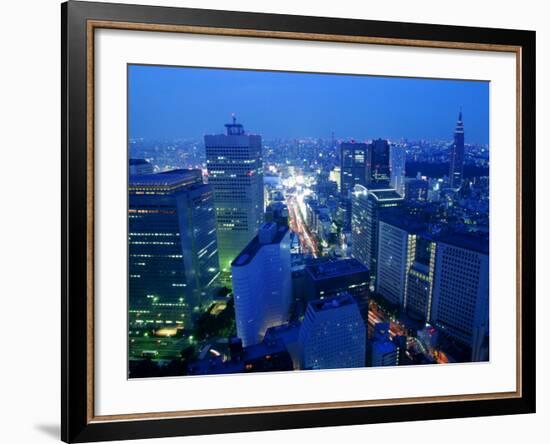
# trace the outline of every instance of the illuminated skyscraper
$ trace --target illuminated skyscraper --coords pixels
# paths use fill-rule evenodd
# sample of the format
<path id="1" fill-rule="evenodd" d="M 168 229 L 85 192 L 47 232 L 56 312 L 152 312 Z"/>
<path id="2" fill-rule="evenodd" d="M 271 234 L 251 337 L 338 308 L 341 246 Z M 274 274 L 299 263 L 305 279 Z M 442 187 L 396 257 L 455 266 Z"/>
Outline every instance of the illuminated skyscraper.
<path id="1" fill-rule="evenodd" d="M 263 220 L 264 200 L 263 183 L 262 146 L 261 136 L 257 135 L 246 134 L 242 125 L 237 123 L 234 116 L 232 123 L 225 125 L 227 134 L 211 135 L 205 135 L 205 144 L 208 174 L 208 182 L 213 188 L 217 222 L 218 242 L 220 253 L 220 265 L 223 272 L 229 272 L 231 263 L 254 236 Z"/>
<path id="2" fill-rule="evenodd" d="M 462 112 L 460 111 L 454 134 L 454 141 L 450 148 L 450 152 L 449 156 L 450 162 L 449 179 L 451 188 L 455 189 L 459 189 L 462 183 L 463 179 L 464 155 L 464 128 L 462 118 Z"/>
<path id="3" fill-rule="evenodd" d="M 401 146 L 391 145 L 390 150 L 390 186 L 395 189 L 400 196 L 405 197 L 405 177 L 406 157 L 406 153 L 405 148 Z"/>
<path id="4" fill-rule="evenodd" d="M 364 264 L 369 268 L 372 281 L 376 278 L 377 268 L 378 244 L 378 226 L 380 216 L 386 212 L 401 206 L 403 202 L 403 198 L 394 189 L 379 183 L 377 186 L 371 185 L 368 189 L 360 185 L 355 186 L 352 196 L 352 220 L 351 224 L 352 234 L 352 255 Z"/>
<path id="5" fill-rule="evenodd" d="M 411 252 L 411 258 L 407 272 L 407 284 L 404 304 L 404 308 L 411 317 L 420 319 L 426 322 L 431 322 L 431 315 L 435 274 L 435 264 L 437 248 L 437 244 L 435 240 L 423 235 L 415 234 L 414 239 L 413 248 Z"/>
<path id="6" fill-rule="evenodd" d="M 341 193 L 346 197 L 351 190 L 352 192 L 355 185 L 367 185 L 367 172 L 368 146 L 366 143 L 344 142 L 340 145 L 341 153 L 341 160 L 340 177 L 341 183 L 340 187 Z"/>
<path id="7" fill-rule="evenodd" d="M 300 350 L 302 369 L 330 369 L 364 367 L 366 355 L 366 328 L 355 300 L 349 293 L 344 293 L 327 299 L 311 301 L 308 305 L 304 319 L 300 329 L 298 342 Z"/>
<path id="8" fill-rule="evenodd" d="M 367 186 L 374 184 L 383 184 L 387 186 L 390 180 L 390 146 L 388 140 L 378 139 L 369 143 L 343 142 L 341 145 L 341 183 L 340 187 L 341 193 L 345 196 L 352 192 L 355 185 Z"/>
<path id="9" fill-rule="evenodd" d="M 341 184 L 342 186 L 341 179 L 341 167 L 339 166 L 335 166 L 331 172 L 330 171 L 329 179 L 337 183 L 337 191 L 341 193 Z"/>
<path id="10" fill-rule="evenodd" d="M 173 170 L 164 173 L 130 176 L 129 185 L 128 230 L 128 250 L 130 324 L 153 324 L 157 327 L 164 324 L 189 326 L 193 322 L 192 313 L 197 313 L 210 302 L 212 294 L 218 287 L 219 267 L 214 206 L 211 186 L 203 183 L 200 170 Z"/>
<path id="11" fill-rule="evenodd" d="M 289 317 L 289 312 L 292 296 L 291 273 L 290 234 L 288 226 L 284 225 L 279 226 L 272 221 L 261 225 L 258 234 L 242 251 L 232 263 L 232 274 L 237 330 L 237 334 L 245 347 L 261 342 L 268 328 L 286 323 Z"/>

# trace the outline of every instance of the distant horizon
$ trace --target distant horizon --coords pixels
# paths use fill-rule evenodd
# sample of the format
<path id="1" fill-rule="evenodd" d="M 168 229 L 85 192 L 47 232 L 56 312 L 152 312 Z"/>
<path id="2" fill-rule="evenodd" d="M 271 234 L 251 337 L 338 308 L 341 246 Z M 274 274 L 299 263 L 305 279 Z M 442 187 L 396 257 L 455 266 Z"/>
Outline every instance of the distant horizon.
<path id="1" fill-rule="evenodd" d="M 181 139 L 200 139 L 206 134 L 224 133 L 224 124 L 229 122 L 233 113 L 248 133 L 259 134 L 265 139 L 297 139 L 306 138 L 331 139 L 333 132 L 335 140 L 355 140 L 359 142 L 379 138 L 397 141 L 404 139 L 415 141 L 451 141 L 459 112 L 463 113 L 466 144 L 489 145 L 489 82 L 483 81 L 391 77 L 345 74 L 325 74 L 145 65 L 128 65 L 128 139 L 168 140 Z"/>

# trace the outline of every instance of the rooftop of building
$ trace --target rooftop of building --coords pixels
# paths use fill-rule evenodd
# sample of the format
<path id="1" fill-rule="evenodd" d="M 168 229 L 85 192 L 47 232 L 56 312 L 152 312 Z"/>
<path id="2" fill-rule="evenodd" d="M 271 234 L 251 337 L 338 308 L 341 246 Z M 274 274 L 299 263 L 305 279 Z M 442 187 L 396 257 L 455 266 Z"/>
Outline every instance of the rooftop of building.
<path id="1" fill-rule="evenodd" d="M 369 189 L 370 194 L 372 194 L 378 201 L 395 200 L 403 200 L 403 197 L 394 189 L 383 189 L 377 190 Z"/>
<path id="2" fill-rule="evenodd" d="M 306 266 L 307 273 L 315 280 L 320 280 L 329 279 L 338 276 L 353 274 L 360 272 L 368 273 L 368 269 L 365 265 L 355 258 L 348 258 L 344 259 L 334 260 L 324 262 L 311 264 Z"/>
<path id="3" fill-rule="evenodd" d="M 279 225 L 275 222 L 266 222 L 260 226 L 258 233 L 248 244 L 232 262 L 230 266 L 244 266 L 250 263 L 262 246 L 267 245 L 280 243 L 289 230 L 288 226 L 284 225 Z M 262 236 L 263 232 L 271 232 L 272 236 Z"/>
<path id="4" fill-rule="evenodd" d="M 451 231 L 448 229 L 438 232 L 433 232 L 428 224 L 411 215 L 401 211 L 389 212 L 380 216 L 380 221 L 391 225 L 401 229 L 411 234 L 416 234 L 430 240 L 477 252 L 484 254 L 489 254 L 489 239 L 486 233 L 472 233 Z"/>
<path id="5" fill-rule="evenodd" d="M 341 147 L 349 147 L 349 146 L 364 147 L 368 145 L 368 143 L 366 142 L 359 142 L 352 139 L 348 141 L 344 141 L 340 143 Z"/>
<path id="6" fill-rule="evenodd" d="M 489 255 L 489 237 L 484 233 L 458 233 L 445 233 L 437 236 L 437 240 L 438 242 L 473 251 L 487 255 Z"/>
<path id="7" fill-rule="evenodd" d="M 320 312 L 325 311 L 336 309 L 342 307 L 356 304 L 355 300 L 348 292 L 343 292 L 338 295 L 323 299 L 319 299 L 309 302 L 308 307 L 316 312 Z"/>
<path id="8" fill-rule="evenodd" d="M 370 194 L 370 195 L 374 196 L 376 200 L 380 201 L 391 200 L 404 200 L 404 198 L 393 188 L 385 181 L 379 182 L 374 182 L 366 186 L 360 185 L 355 185 L 353 191 L 354 195 L 362 195 L 366 196 Z"/>
<path id="9" fill-rule="evenodd" d="M 299 334 L 300 324 L 298 323 L 287 323 L 268 328 L 265 334 L 264 341 L 269 341 L 277 339 L 282 339 L 286 343 L 291 342 L 297 339 Z"/>
<path id="10" fill-rule="evenodd" d="M 380 215 L 380 221 L 401 229 L 406 231 L 411 234 L 418 234 L 425 233 L 428 237 L 428 224 L 421 221 L 417 218 L 400 211 L 394 212 L 388 212 Z"/>
<path id="11" fill-rule="evenodd" d="M 170 189 L 184 185 L 198 184 L 202 184 L 202 172 L 198 169 L 176 169 L 163 172 L 140 175 L 131 175 L 129 178 L 129 188 L 166 188 Z"/>

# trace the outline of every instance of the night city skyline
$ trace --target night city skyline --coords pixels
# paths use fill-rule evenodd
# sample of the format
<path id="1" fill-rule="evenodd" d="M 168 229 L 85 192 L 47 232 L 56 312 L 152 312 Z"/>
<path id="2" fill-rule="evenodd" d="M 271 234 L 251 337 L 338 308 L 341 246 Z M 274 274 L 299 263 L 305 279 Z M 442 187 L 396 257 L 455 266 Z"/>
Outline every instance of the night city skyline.
<path id="1" fill-rule="evenodd" d="M 338 74 L 295 73 L 230 69 L 188 68 L 147 65 L 130 65 L 128 69 L 129 91 L 129 137 L 150 139 L 199 138 L 206 134 L 216 134 L 223 130 L 222 122 L 233 113 L 247 123 L 247 128 L 265 138 L 330 137 L 333 132 L 338 139 L 368 139 L 372 138 L 422 140 L 448 140 L 458 111 L 462 109 L 469 121 L 469 143 L 489 144 L 489 82 Z"/>
<path id="2" fill-rule="evenodd" d="M 129 65 L 128 214 L 128 377 L 133 378 L 477 362 L 489 361 L 489 147 L 471 137 L 488 138 L 489 116 L 488 82 L 481 82 L 262 72 Z M 366 96 L 375 107 L 363 106 Z"/>

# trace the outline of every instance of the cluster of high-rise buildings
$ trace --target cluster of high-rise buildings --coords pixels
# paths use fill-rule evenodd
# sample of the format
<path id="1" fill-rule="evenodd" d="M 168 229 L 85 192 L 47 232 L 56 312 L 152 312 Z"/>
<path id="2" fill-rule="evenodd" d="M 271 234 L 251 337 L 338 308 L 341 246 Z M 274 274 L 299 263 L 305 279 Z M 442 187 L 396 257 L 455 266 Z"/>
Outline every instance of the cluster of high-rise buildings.
<path id="1" fill-rule="evenodd" d="M 341 142 L 338 168 L 318 178 L 314 199 L 305 199 L 305 213 L 301 219 L 299 206 L 289 211 L 282 190 L 265 191 L 261 136 L 247 133 L 234 117 L 223 134 L 205 136 L 206 170 L 173 170 L 154 174 L 148 162 L 132 158 L 129 165 L 128 246 L 130 330 L 173 327 L 191 332 L 196 320 L 220 297 L 222 286 L 232 289 L 237 337 L 229 339 L 227 353 L 208 353 L 188 368 L 194 374 L 300 369 L 360 367 L 367 365 L 397 365 L 404 361 L 408 338 L 392 331 L 389 324 L 372 322 L 369 305 L 372 294 L 413 319 L 433 325 L 451 340 L 471 349 L 471 361 L 488 359 L 488 244 L 484 239 L 443 229 L 406 209 L 407 203 L 427 200 L 422 177 L 419 184 L 405 178 L 406 149 L 381 138 L 368 143 Z M 458 191 L 463 181 L 464 133 L 461 113 L 450 152 L 449 190 Z M 348 248 L 331 255 L 319 253 L 314 244 L 306 255 L 302 247 L 311 241 L 311 235 L 325 245 L 345 237 Z"/>

